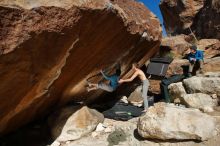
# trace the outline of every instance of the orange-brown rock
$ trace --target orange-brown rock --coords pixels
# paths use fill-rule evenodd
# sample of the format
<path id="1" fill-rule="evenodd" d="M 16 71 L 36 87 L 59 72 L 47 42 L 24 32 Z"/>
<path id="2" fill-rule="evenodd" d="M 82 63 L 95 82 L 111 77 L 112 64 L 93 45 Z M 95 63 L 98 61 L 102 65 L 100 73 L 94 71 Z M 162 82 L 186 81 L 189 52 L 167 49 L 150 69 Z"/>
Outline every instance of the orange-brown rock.
<path id="1" fill-rule="evenodd" d="M 182 58 L 186 56 L 189 52 L 189 47 L 192 46 L 193 42 L 192 44 L 193 37 L 191 36 L 187 36 L 182 34 L 182 35 L 173 36 L 169 37 L 164 37 L 162 40 L 161 46 L 160 53 L 162 56 L 170 56 L 174 58 Z M 207 58 L 211 58 L 215 57 L 220 56 L 220 40 L 216 39 L 202 39 L 197 41 L 196 40 L 195 44 L 199 50 L 203 50 L 204 52 L 204 57 Z"/>
<path id="2" fill-rule="evenodd" d="M 189 61 L 186 59 L 173 59 L 175 60 L 171 63 L 167 72 L 167 76 L 169 76 L 175 74 L 183 74 L 183 70 L 182 66 L 187 66 L 189 65 Z M 219 72 L 220 70 L 220 57 L 215 57 L 213 58 L 205 59 L 204 62 L 204 72 Z"/>
<path id="3" fill-rule="evenodd" d="M 165 37 L 162 39 L 161 48 L 160 52 L 163 54 L 162 56 L 166 55 L 164 56 L 170 55 L 172 57 L 178 58 L 182 58 L 187 50 L 189 46 L 191 46 L 190 42 L 188 38 L 190 38 L 189 36 L 183 35 L 176 35 L 178 36 Z M 168 49 L 165 49 L 166 48 Z"/>
<path id="4" fill-rule="evenodd" d="M 161 0 L 160 7 L 164 20 L 165 27 L 168 34 L 172 35 L 183 34 L 191 34 L 191 32 L 189 28 L 190 27 L 191 29 L 195 34 L 198 38 L 215 38 L 220 39 L 220 1 L 218 0 Z"/>
<path id="5" fill-rule="evenodd" d="M 144 5 L 133 0 L 99 0 L 95 1 L 91 0 L 62 0 L 64 1 L 56 0 L 52 1 L 46 0 L 38 0 L 34 1 L 24 0 L 0 0 L 0 53 L 0 101 L 0 135 L 13 130 L 48 112 L 52 109 L 71 101 L 85 101 L 92 100 L 102 94 L 102 91 L 87 93 L 85 89 L 86 82 L 86 78 L 98 72 L 103 68 L 111 66 L 120 61 L 123 74 L 128 71 L 132 62 L 138 62 L 142 64 L 158 51 L 158 47 L 161 39 L 161 28 L 158 20 Z"/>
<path id="6" fill-rule="evenodd" d="M 203 40 L 199 40 L 198 43 L 197 47 L 201 50 L 204 50 L 205 58 L 212 58 L 220 56 L 220 40 L 216 39 L 201 39 Z"/>

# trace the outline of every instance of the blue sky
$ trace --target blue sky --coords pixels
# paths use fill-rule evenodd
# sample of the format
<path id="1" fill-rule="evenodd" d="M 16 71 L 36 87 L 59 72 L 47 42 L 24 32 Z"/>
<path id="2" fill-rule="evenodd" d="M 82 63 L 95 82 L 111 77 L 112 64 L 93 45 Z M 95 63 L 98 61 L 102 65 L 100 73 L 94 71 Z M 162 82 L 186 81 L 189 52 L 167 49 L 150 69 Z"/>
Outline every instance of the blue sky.
<path id="1" fill-rule="evenodd" d="M 163 18 L 160 10 L 159 7 L 160 0 L 138 0 L 144 3 L 160 20 L 160 23 L 163 24 Z M 166 36 L 166 32 L 164 30 L 165 30 L 163 26 L 163 34 L 165 36 Z"/>

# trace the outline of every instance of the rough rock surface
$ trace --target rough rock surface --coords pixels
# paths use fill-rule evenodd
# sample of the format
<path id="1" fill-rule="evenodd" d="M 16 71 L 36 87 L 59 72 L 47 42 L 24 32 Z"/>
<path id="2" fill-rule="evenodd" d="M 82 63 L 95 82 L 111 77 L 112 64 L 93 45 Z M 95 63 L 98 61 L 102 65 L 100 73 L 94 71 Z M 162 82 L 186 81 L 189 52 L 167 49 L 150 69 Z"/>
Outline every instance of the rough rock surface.
<path id="1" fill-rule="evenodd" d="M 182 82 L 177 82 L 179 83 L 174 83 L 170 85 L 169 84 L 168 90 L 169 88 L 169 93 L 173 102 L 179 104 L 185 105 L 187 107 L 192 108 L 196 108 L 201 110 L 205 112 L 212 112 L 214 107 L 217 106 L 218 106 L 218 101 L 217 96 L 216 94 L 212 94 L 208 95 L 209 94 L 199 93 L 187 94 Z M 211 73 L 210 75 L 212 75 Z"/>
<path id="2" fill-rule="evenodd" d="M 164 37 L 162 40 L 160 52 L 161 56 L 167 56 L 169 55 L 174 58 L 184 58 L 189 52 L 189 46 L 191 46 L 193 44 L 191 36 L 187 36 L 182 34 L 182 35 L 173 36 L 169 37 Z M 197 42 L 196 43 L 198 49 L 204 51 L 204 57 L 207 58 L 212 58 L 220 56 L 220 40 L 216 39 L 202 39 Z"/>
<path id="3" fill-rule="evenodd" d="M 104 131 L 94 132 L 91 134 L 78 140 L 72 141 L 66 144 L 61 144 L 61 146 L 90 146 L 94 145 L 99 146 L 111 146 L 119 144 L 125 146 L 131 145 L 129 146 L 141 145 L 141 141 L 140 141 L 133 136 L 134 132 L 137 127 L 137 119 L 136 119 L 129 121 L 124 122 L 120 121 L 117 121 L 109 119 L 105 119 L 104 124 L 108 129 L 111 129 L 108 131 Z"/>
<path id="4" fill-rule="evenodd" d="M 220 55 L 220 40 L 216 39 L 202 39 L 197 42 L 197 46 L 199 50 L 203 50 L 204 52 L 205 59 L 206 58 L 212 58 L 219 57 Z"/>
<path id="5" fill-rule="evenodd" d="M 220 78 L 216 77 L 210 77 L 212 78 L 206 77 L 194 77 L 186 79 L 183 82 L 183 83 L 186 88 L 187 93 L 199 93 L 212 94 L 216 94 L 219 98 L 220 96 Z"/>
<path id="6" fill-rule="evenodd" d="M 203 113 L 196 109 L 184 108 L 172 105 L 170 105 L 163 103 L 158 103 L 153 107 L 149 108 L 149 109 L 147 113 L 141 117 L 138 123 L 138 132 L 142 137 L 147 138 L 166 140 L 170 139 L 183 140 L 191 139 L 201 140 L 203 141 L 208 139 L 212 137 L 216 134 L 216 123 L 214 118 L 208 115 Z"/>
<path id="7" fill-rule="evenodd" d="M 212 58 L 220 56 L 220 40 L 216 39 L 202 39 L 198 41 L 197 46 L 200 50 L 204 50 L 205 59 L 206 58 Z"/>
<path id="8" fill-rule="evenodd" d="M 149 89 L 148 91 L 154 94 L 160 94 L 161 90 L 160 92 L 160 86 L 161 80 L 155 79 L 149 79 L 150 84 Z"/>
<path id="9" fill-rule="evenodd" d="M 177 82 L 179 83 L 174 83 L 168 86 L 169 92 L 170 95 L 172 99 L 171 101 L 175 102 L 173 103 L 177 103 L 181 102 L 182 97 L 186 94 L 187 94 L 184 87 L 183 86 L 182 82 Z"/>
<path id="10" fill-rule="evenodd" d="M 218 104 L 218 99 L 214 99 L 209 95 L 202 93 L 196 93 L 192 94 L 186 94 L 180 97 L 183 102 L 187 107 L 192 108 L 196 108 L 206 112 L 213 111 L 213 107 L 217 106 Z"/>
<path id="11" fill-rule="evenodd" d="M 100 113 L 93 109 L 89 109 L 89 108 L 85 106 L 77 110 L 71 107 L 70 108 L 66 108 L 57 113 L 51 117 L 49 122 L 51 126 L 51 132 L 54 138 L 57 138 L 56 141 L 61 142 L 62 142 L 79 139 L 80 138 L 85 135 L 92 132 L 96 127 L 98 124 L 103 122 L 104 120 L 104 116 Z"/>
<path id="12" fill-rule="evenodd" d="M 172 35 L 183 34 L 189 34 L 191 33 L 189 29 L 187 28 L 191 27 L 191 28 L 199 38 L 215 38 L 219 39 L 220 37 L 220 1 L 218 0 L 161 0 L 160 7 L 164 20 L 165 27 L 167 31 L 167 33 Z"/>
<path id="13" fill-rule="evenodd" d="M 187 66 L 189 66 L 189 61 L 186 59 L 174 59 L 172 63 L 169 66 L 169 68 L 167 72 L 167 75 L 179 74 L 183 74 L 184 70 L 183 71 L 184 66 L 187 70 Z M 220 57 L 213 57 L 215 58 L 205 59 L 204 62 L 204 69 L 203 67 L 204 72 L 219 72 L 220 70 Z"/>
<path id="14" fill-rule="evenodd" d="M 142 86 L 138 86 L 129 96 L 128 98 L 128 102 L 133 105 L 138 106 L 142 106 L 143 102 L 142 94 L 141 89 L 142 91 Z"/>
<path id="15" fill-rule="evenodd" d="M 86 100 L 90 101 L 102 94 L 100 91 L 94 92 L 88 94 L 84 87 L 86 83 L 86 78 L 95 74 L 105 67 L 114 66 L 115 63 L 121 61 L 122 73 L 126 72 L 130 67 L 131 62 L 138 62 L 142 65 L 154 54 L 158 51 L 158 47 L 161 39 L 161 28 L 158 20 L 143 4 L 130 0 L 102 0 L 98 1 L 88 0 L 63 0 L 62 2 L 58 0 L 51 1 L 47 0 L 38 0 L 34 1 L 24 0 L 0 0 L 0 23 L 1 27 L 0 36 L 0 48 L 1 52 L 0 61 L 0 98 L 2 102 L 0 104 L 0 135 L 16 129 L 22 125 L 48 112 L 59 104 L 62 105 L 71 100 L 79 101 Z M 93 80 L 96 82 L 99 78 Z"/>
<path id="16" fill-rule="evenodd" d="M 205 72 L 205 77 L 220 77 L 220 72 L 207 72 L 206 74 Z"/>
<path id="17" fill-rule="evenodd" d="M 171 57 L 176 58 L 182 58 L 187 51 L 187 48 L 191 45 L 187 39 L 189 38 L 188 36 L 184 35 L 177 35 L 179 36 L 164 37 L 162 40 L 161 44 L 161 48 L 160 52 L 164 52 L 165 53 L 161 55 L 163 56 L 172 55 Z M 168 50 L 164 50 L 164 47 L 167 47 L 167 49 L 169 48 L 169 50 Z M 166 53 L 168 54 L 165 54 Z M 169 54 L 170 53 L 172 54 Z"/>
<path id="18" fill-rule="evenodd" d="M 204 64 L 204 71 L 207 72 L 219 72 L 220 70 L 220 57 L 213 57 L 215 58 L 205 59 Z"/>
<path id="19" fill-rule="evenodd" d="M 68 141 L 64 143 L 59 143 L 59 146 L 109 146 L 118 143 L 117 145 L 124 146 L 178 146 L 207 146 L 215 146 L 219 144 L 220 140 L 220 135 L 218 135 L 206 141 L 201 142 L 195 141 L 172 141 L 174 140 L 168 141 L 162 141 L 146 139 L 141 138 L 136 131 L 138 119 L 134 119 L 127 121 L 117 121 L 110 119 L 105 119 L 104 124 L 107 128 L 105 129 L 111 129 L 111 131 L 105 132 L 106 131 L 99 132 L 95 132 L 89 135 L 78 140 L 72 141 Z M 117 129 L 121 129 L 119 130 L 125 132 L 116 133 Z"/>

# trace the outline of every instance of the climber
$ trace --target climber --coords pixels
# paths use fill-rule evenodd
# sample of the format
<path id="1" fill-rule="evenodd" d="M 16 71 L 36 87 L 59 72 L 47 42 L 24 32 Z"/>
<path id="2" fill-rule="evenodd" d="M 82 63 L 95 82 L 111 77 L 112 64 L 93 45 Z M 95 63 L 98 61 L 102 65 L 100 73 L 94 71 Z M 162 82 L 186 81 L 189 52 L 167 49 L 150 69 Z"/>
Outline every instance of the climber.
<path id="1" fill-rule="evenodd" d="M 100 71 L 102 75 L 105 79 L 110 81 L 110 83 L 108 84 L 102 82 L 97 84 L 91 83 L 90 82 L 88 83 L 89 87 L 87 87 L 87 91 L 89 92 L 93 90 L 101 89 L 106 91 L 111 92 L 115 91 L 119 84 L 118 83 L 120 77 L 121 71 L 119 68 L 117 68 L 115 74 L 111 75 L 112 76 L 107 76 L 102 70 Z"/>
<path id="2" fill-rule="evenodd" d="M 190 63 L 189 66 L 188 76 L 191 77 L 192 75 L 193 70 L 195 66 L 195 65 L 199 65 L 199 66 L 200 73 L 203 73 L 203 61 L 204 63 L 203 55 L 203 51 L 199 50 L 198 51 L 196 46 L 191 46 L 190 49 L 190 53 L 188 55 L 188 59 Z"/>
<path id="3" fill-rule="evenodd" d="M 119 82 L 120 84 L 125 82 L 129 82 L 133 81 L 136 77 L 140 77 L 139 78 L 142 82 L 142 96 L 144 100 L 144 111 L 142 112 L 146 112 L 148 108 L 148 95 L 147 97 L 148 89 L 150 84 L 149 81 L 142 70 L 140 69 L 138 64 L 137 63 L 133 63 L 132 65 L 132 69 L 133 73 L 131 77 L 127 79 L 120 79 Z"/>

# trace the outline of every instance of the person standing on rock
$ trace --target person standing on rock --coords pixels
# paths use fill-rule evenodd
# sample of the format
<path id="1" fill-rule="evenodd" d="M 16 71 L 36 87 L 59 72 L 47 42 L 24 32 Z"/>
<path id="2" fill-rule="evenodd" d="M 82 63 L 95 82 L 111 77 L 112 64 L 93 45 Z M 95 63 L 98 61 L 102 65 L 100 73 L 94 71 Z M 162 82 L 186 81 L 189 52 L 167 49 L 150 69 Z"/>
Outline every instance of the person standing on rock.
<path id="1" fill-rule="evenodd" d="M 195 46 L 191 46 L 190 49 L 190 53 L 188 55 L 188 59 L 190 63 L 189 68 L 188 76 L 190 77 L 192 76 L 193 68 L 194 70 L 195 65 L 199 65 L 200 73 L 203 73 L 203 61 L 204 63 L 203 52 L 201 50 L 197 50 L 197 47 Z"/>
<path id="2" fill-rule="evenodd" d="M 142 70 L 140 69 L 138 64 L 137 63 L 133 63 L 132 65 L 132 69 L 133 73 L 131 77 L 127 79 L 120 79 L 119 82 L 120 84 L 125 82 L 129 82 L 133 81 L 136 77 L 140 77 L 139 78 L 142 82 L 142 95 L 144 102 L 144 111 L 142 112 L 146 112 L 148 108 L 148 97 L 147 95 L 150 83 L 149 82 L 149 81 Z"/>

